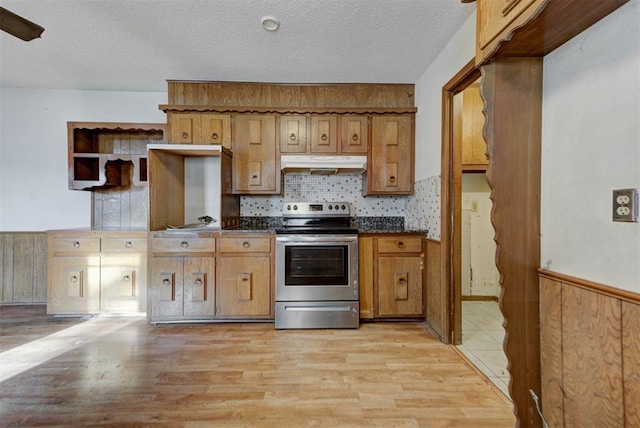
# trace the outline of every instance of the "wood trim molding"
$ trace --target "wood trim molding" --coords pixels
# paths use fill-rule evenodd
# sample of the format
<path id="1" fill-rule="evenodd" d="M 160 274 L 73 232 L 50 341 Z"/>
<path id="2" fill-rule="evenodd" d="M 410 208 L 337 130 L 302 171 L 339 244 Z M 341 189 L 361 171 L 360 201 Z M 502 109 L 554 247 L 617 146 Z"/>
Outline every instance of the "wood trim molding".
<path id="1" fill-rule="evenodd" d="M 616 288 L 610 286 L 595 282 L 572 276 L 544 269 L 539 269 L 538 272 L 540 277 L 582 288 L 591 291 L 604 295 L 632 303 L 636 304 L 640 304 L 640 294 Z"/>
<path id="2" fill-rule="evenodd" d="M 298 108 L 285 106 L 271 106 L 267 107 L 245 106 L 225 106 L 203 105 L 186 105 L 164 104 L 159 106 L 159 109 L 165 112 L 204 112 L 227 113 L 241 113 L 270 114 L 274 113 L 281 114 L 360 114 L 364 115 L 369 114 L 373 115 L 378 114 L 410 114 L 418 112 L 416 107 L 385 108 L 363 107 L 343 107 L 339 108 L 331 107 L 302 107 Z"/>

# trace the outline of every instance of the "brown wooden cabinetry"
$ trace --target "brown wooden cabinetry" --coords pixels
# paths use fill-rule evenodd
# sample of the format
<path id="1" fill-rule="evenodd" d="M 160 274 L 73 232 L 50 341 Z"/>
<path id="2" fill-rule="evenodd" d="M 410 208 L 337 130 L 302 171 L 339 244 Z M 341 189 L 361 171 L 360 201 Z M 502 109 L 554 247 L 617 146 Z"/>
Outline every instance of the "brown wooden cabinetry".
<path id="1" fill-rule="evenodd" d="M 348 114 L 340 117 L 341 136 L 340 143 L 340 152 L 346 154 L 355 154 L 366 155 L 368 151 L 368 116 Z"/>
<path id="2" fill-rule="evenodd" d="M 231 120 L 230 115 L 205 112 L 168 112 L 167 117 L 170 133 L 170 137 L 169 142 L 173 144 L 192 144 L 221 145 L 226 148 L 231 148 Z"/>
<path id="3" fill-rule="evenodd" d="M 150 240 L 151 257 L 150 262 L 149 303 L 148 317 L 150 321 L 201 320 L 212 319 L 215 313 L 215 244 L 216 240 L 211 232 L 177 232 L 170 235 L 160 233 L 151 235 Z"/>
<path id="4" fill-rule="evenodd" d="M 122 186 L 142 186 L 147 184 L 147 144 L 164 142 L 166 124 L 150 124 L 95 122 L 68 122 L 68 160 L 69 188 L 73 190 L 90 190 L 97 187 Z"/>
<path id="5" fill-rule="evenodd" d="M 361 318 L 420 318 L 424 316 L 423 292 L 424 256 L 422 234 L 386 234 L 375 236 L 364 236 L 359 238 L 359 258 L 360 304 Z"/>
<path id="6" fill-rule="evenodd" d="M 221 318 L 262 318 L 269 319 L 273 318 L 273 306 L 274 302 L 273 285 L 273 236 L 269 234 L 237 234 L 229 235 L 225 233 L 219 240 L 218 275 L 216 291 L 216 317 Z"/>
<path id="7" fill-rule="evenodd" d="M 310 122 L 311 135 L 310 138 L 310 153 L 325 154 L 336 154 L 338 151 L 338 117 L 334 115 L 311 115 Z"/>
<path id="8" fill-rule="evenodd" d="M 279 152 L 288 154 L 293 153 L 307 153 L 307 117 L 304 115 L 282 115 L 279 119 L 280 123 L 279 146 Z"/>
<path id="9" fill-rule="evenodd" d="M 49 231 L 48 242 L 48 285 L 47 312 L 51 314 L 133 313 L 144 312 L 146 308 L 146 232 L 118 231 L 69 231 Z"/>
<path id="10" fill-rule="evenodd" d="M 502 42 L 509 40 L 512 32 L 527 22 L 540 11 L 549 0 L 504 0 L 500 1 L 492 0 L 477 0 L 477 14 L 476 63 L 480 64 L 495 51 Z"/>
<path id="11" fill-rule="evenodd" d="M 413 140 L 414 130 L 413 115 L 379 115 L 372 117 L 371 149 L 369 153 L 366 188 L 364 190 L 365 194 L 413 194 L 414 169 L 414 147 Z"/>
<path id="12" fill-rule="evenodd" d="M 486 153 L 486 143 L 483 136 L 484 119 L 483 110 L 483 103 L 480 92 L 479 83 L 474 83 L 468 87 L 461 93 L 462 99 L 462 132 L 461 136 L 462 142 L 462 169 L 469 172 L 486 170 L 488 165 L 488 159 Z"/>
<path id="13" fill-rule="evenodd" d="M 233 189 L 235 193 L 244 194 L 276 194 L 280 192 L 280 174 L 276 154 L 276 119 L 274 115 L 243 114 L 235 116 L 234 126 L 233 157 Z"/>

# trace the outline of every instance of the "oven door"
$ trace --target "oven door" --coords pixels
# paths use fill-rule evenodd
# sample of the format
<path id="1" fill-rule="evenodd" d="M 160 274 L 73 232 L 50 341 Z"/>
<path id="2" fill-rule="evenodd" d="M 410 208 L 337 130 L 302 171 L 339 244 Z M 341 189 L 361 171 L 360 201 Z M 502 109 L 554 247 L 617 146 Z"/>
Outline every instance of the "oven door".
<path id="1" fill-rule="evenodd" d="M 357 235 L 322 235 L 277 235 L 276 240 L 276 301 L 358 301 L 358 244 Z"/>

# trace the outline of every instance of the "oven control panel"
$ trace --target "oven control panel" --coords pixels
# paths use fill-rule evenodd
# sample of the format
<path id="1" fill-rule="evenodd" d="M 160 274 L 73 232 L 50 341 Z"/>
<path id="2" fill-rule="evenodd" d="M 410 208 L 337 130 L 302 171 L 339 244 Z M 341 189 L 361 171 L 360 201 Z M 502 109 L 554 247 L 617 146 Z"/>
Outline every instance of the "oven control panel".
<path id="1" fill-rule="evenodd" d="M 321 202 L 317 203 L 307 202 L 286 202 L 283 206 L 283 216 L 301 216 L 326 217 L 335 216 L 346 217 L 350 216 L 350 204 L 347 202 Z"/>

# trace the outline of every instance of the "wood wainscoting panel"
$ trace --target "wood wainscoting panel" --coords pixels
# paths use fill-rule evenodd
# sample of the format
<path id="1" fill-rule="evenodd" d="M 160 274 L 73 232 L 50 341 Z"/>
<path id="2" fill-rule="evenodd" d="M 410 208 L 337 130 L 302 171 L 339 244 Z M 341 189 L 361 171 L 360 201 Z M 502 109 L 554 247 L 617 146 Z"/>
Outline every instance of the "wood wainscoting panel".
<path id="1" fill-rule="evenodd" d="M 640 427 L 640 305 L 624 301 L 622 303 L 622 350 L 623 356 L 622 360 L 623 370 L 625 412 L 625 418 L 626 426 L 631 427 Z"/>
<path id="2" fill-rule="evenodd" d="M 566 426 L 571 427 L 597 426 L 602 427 L 624 427 L 624 411 L 622 367 L 621 301 L 590 291 L 563 283 L 562 288 L 562 339 L 563 381 L 565 396 L 564 404 L 565 410 L 564 418 Z"/>
<path id="3" fill-rule="evenodd" d="M 557 351 L 562 349 L 562 291 L 561 284 L 549 279 L 541 278 L 540 285 L 540 308 L 544 315 L 540 319 L 541 366 L 545 368 L 541 373 L 541 392 L 542 410 L 547 422 L 553 427 L 563 427 L 564 401 L 562 381 L 563 377 L 562 353 Z"/>
<path id="4" fill-rule="evenodd" d="M 426 241 L 426 274 L 425 297 L 426 301 L 425 310 L 426 319 L 427 323 L 435 333 L 439 335 L 444 342 L 448 344 L 449 340 L 446 330 L 447 304 L 446 294 L 447 290 L 443 288 L 443 282 L 441 279 L 441 267 L 440 242 L 428 239 Z"/>
<path id="5" fill-rule="evenodd" d="M 45 232 L 2 232 L 0 236 L 0 304 L 46 304 L 47 264 L 47 236 Z"/>

